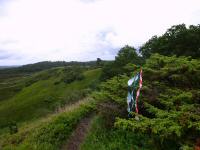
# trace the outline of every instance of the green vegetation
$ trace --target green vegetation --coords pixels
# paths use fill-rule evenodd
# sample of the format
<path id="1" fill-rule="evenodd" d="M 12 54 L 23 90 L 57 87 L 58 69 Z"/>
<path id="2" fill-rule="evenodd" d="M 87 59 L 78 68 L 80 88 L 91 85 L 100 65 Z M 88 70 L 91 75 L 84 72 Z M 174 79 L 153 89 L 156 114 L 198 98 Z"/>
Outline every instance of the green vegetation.
<path id="1" fill-rule="evenodd" d="M 70 110 L 66 109 L 59 113 L 55 116 L 51 116 L 44 122 L 33 128 L 25 129 L 20 132 L 16 134 L 11 136 L 5 137 L 4 138 L 2 145 L 3 149 L 7 150 L 12 149 L 20 150 L 24 149 L 24 150 L 28 149 L 37 150 L 48 150 L 46 149 L 54 150 L 59 149 L 59 148 L 63 142 L 65 142 L 66 138 L 68 138 L 80 120 L 81 118 L 85 117 L 94 110 L 95 106 L 95 104 L 94 100 L 90 99 L 88 99 L 76 106 L 72 109 Z"/>
<path id="2" fill-rule="evenodd" d="M 170 56 L 174 55 L 181 56 L 190 56 L 193 58 L 199 58 L 200 56 L 200 25 L 194 26 L 196 25 L 190 25 L 188 29 L 185 24 L 181 24 L 179 25 L 173 26 L 169 29 L 161 36 L 154 36 L 141 47 L 140 50 L 142 54 L 145 58 L 149 58 L 150 57 L 152 53 L 158 53 L 164 55 Z"/>
<path id="3" fill-rule="evenodd" d="M 32 73 L 49 69 L 57 67 L 74 67 L 78 66 L 87 67 L 94 67 L 96 66 L 96 62 L 95 61 L 83 62 L 78 62 L 74 61 L 70 62 L 60 61 L 53 62 L 49 61 L 42 61 L 44 62 L 40 62 L 32 64 L 25 65 L 17 67 L 10 68 L 6 68 L 0 69 L 0 74 L 1 76 L 6 75 L 10 75 L 11 77 L 13 73 L 15 77 L 16 75 L 17 74 L 27 74 Z"/>
<path id="4" fill-rule="evenodd" d="M 150 138 L 147 136 L 140 134 L 133 134 L 132 132 L 121 130 L 116 129 L 112 128 L 107 128 L 109 127 L 105 126 L 106 123 L 104 118 L 100 116 L 95 117 L 92 124 L 92 127 L 89 134 L 86 138 L 84 142 L 81 146 L 81 149 L 84 150 L 92 150 L 96 149 L 101 150 L 125 150 L 129 149 L 140 150 L 150 150 L 150 149 L 154 150 L 154 147 L 152 147 Z"/>
<path id="5" fill-rule="evenodd" d="M 199 113 L 200 105 L 199 101 L 200 91 L 199 93 L 200 83 L 195 81 L 200 81 L 200 61 L 196 59 L 192 59 L 189 57 L 169 57 L 156 54 L 149 58 L 143 68 L 143 79 L 144 81 L 139 104 L 140 121 L 136 121 L 135 119 L 117 118 L 115 122 L 115 127 L 121 130 L 130 131 L 135 134 L 142 134 L 153 139 L 152 143 L 156 149 L 178 149 L 186 146 L 189 147 L 193 147 L 193 146 L 200 135 L 200 120 Z M 95 94 L 96 99 L 111 101 L 123 106 L 126 108 L 126 102 L 125 98 L 127 93 L 126 84 L 129 77 L 125 74 L 111 79 L 101 85 L 101 91 Z M 135 71 L 135 73 L 140 70 L 139 66 Z"/>
<path id="6" fill-rule="evenodd" d="M 65 83 L 70 83 L 77 80 L 81 80 L 84 79 L 84 76 L 81 69 L 76 67 L 72 68 L 66 68 L 68 69 L 64 70 L 65 74 L 63 78 L 63 79 L 60 80 L 62 81 L 63 80 Z"/>
<path id="7" fill-rule="evenodd" d="M 89 94 L 92 89 L 89 88 L 94 86 L 98 83 L 98 79 L 100 75 L 101 71 L 100 69 L 86 70 L 82 73 L 83 79 L 76 79 L 67 84 L 63 79 L 66 79 L 66 74 L 71 76 L 72 69 L 68 68 L 56 68 L 54 69 L 48 70 L 38 73 L 37 73 L 30 77 L 25 79 L 18 82 L 21 86 L 21 90 L 16 92 L 14 96 L 6 100 L 0 101 L 0 128 L 8 127 L 10 123 L 14 122 L 18 123 L 30 120 L 34 120 L 47 114 L 54 112 L 59 108 L 64 106 L 70 103 L 72 103 L 83 98 Z M 58 80 L 60 83 L 55 84 Z M 77 71 L 76 72 L 77 75 Z"/>
<path id="8" fill-rule="evenodd" d="M 115 56 L 115 61 L 111 62 L 107 62 L 103 67 L 102 71 L 101 80 L 105 81 L 106 80 L 111 78 L 112 77 L 122 74 L 128 69 L 130 68 L 124 66 L 127 64 L 131 64 L 140 65 L 144 63 L 144 61 L 142 57 L 138 56 L 138 55 L 135 48 L 127 45 L 127 46 L 124 47 L 120 49 L 116 57 Z"/>
<path id="9" fill-rule="evenodd" d="M 60 149 L 63 143 L 66 143 L 78 124 L 80 120 L 92 113 L 97 112 L 93 120 L 90 131 L 82 143 L 80 148 L 83 150 L 97 149 L 108 150 L 113 149 L 124 150 L 128 149 L 161 150 L 188 150 L 200 147 L 200 79 L 199 26 L 190 26 L 187 29 L 184 24 L 171 27 L 165 34 L 159 37 L 154 37 L 144 44 L 140 49 L 141 54 L 137 53 L 134 47 L 126 46 L 121 48 L 114 61 L 109 61 L 105 62 L 98 58 L 96 62 L 88 63 L 72 63 L 59 62 L 56 67 L 49 62 L 38 64 L 31 69 L 32 65 L 28 66 L 28 70 L 19 71 L 19 69 L 10 70 L 2 69 L 0 73 L 0 114 L 0 147 L 7 150 L 12 149 L 51 149 L 53 150 Z M 139 99 L 139 114 L 132 113 L 133 118 L 128 118 L 126 96 L 127 98 L 127 81 L 139 71 L 142 67 L 143 73 L 143 85 Z M 138 116 L 139 120 L 135 120 L 134 116 Z"/>

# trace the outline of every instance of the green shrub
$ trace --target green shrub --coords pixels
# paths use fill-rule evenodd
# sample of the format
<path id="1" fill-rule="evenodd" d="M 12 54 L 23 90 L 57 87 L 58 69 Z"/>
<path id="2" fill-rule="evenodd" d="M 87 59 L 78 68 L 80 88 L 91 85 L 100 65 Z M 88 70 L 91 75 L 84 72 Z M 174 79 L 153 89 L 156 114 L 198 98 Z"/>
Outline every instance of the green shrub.
<path id="1" fill-rule="evenodd" d="M 75 68 L 67 67 L 69 68 L 65 68 L 63 78 L 61 80 L 67 84 L 68 84 L 76 80 L 83 80 L 84 79 L 83 70 L 82 69 L 78 67 L 73 67 Z"/>
<path id="2" fill-rule="evenodd" d="M 200 136 L 200 120 L 199 113 L 200 107 L 199 100 L 200 78 L 200 61 L 197 59 L 192 59 L 188 57 L 178 57 L 174 56 L 170 57 L 154 54 L 147 60 L 145 65 L 142 67 L 143 71 L 143 85 L 139 99 L 139 116 L 140 120 L 138 122 L 134 119 L 127 119 L 123 117 L 119 118 L 115 121 L 115 126 L 116 128 L 135 133 L 141 133 L 152 138 L 153 145 L 158 149 L 178 149 L 187 144 L 194 145 L 194 140 Z M 130 77 L 126 76 L 131 74 L 129 69 L 127 69 L 126 75 L 116 76 L 106 82 L 101 84 L 101 91 L 93 95 L 100 101 L 114 101 L 124 107 L 126 111 L 127 82 Z M 134 73 L 139 71 L 137 67 Z"/>

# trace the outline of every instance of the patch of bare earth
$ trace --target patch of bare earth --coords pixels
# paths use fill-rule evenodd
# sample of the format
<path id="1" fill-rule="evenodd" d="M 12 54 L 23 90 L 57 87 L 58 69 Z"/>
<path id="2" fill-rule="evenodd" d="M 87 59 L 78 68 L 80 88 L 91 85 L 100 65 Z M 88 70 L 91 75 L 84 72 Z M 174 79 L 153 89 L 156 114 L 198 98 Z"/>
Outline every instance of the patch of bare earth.
<path id="1" fill-rule="evenodd" d="M 91 121 L 93 117 L 94 116 L 91 116 L 87 117 L 81 120 L 74 132 L 72 134 L 67 143 L 63 145 L 64 146 L 60 149 L 63 150 L 79 150 L 80 148 L 80 146 L 88 132 L 90 127 Z"/>

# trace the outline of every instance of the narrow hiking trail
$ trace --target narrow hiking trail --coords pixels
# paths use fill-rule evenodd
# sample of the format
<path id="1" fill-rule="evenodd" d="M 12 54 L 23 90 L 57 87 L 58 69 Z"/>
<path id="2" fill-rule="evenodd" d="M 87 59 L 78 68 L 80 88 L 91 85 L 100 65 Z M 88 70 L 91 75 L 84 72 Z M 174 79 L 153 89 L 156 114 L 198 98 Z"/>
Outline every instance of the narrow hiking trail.
<path id="1" fill-rule="evenodd" d="M 19 126 L 17 135 L 19 135 L 19 139 L 20 137 L 22 141 L 18 143 L 20 143 L 24 141 L 26 137 L 28 137 L 34 129 L 38 128 L 44 124 L 48 124 L 49 123 L 57 116 L 62 113 L 72 112 L 73 111 L 77 109 L 82 105 L 89 102 L 90 100 L 89 98 L 85 98 L 68 105 L 65 105 L 67 106 L 56 108 L 58 109 L 54 111 L 56 112 L 51 113 L 46 116 L 40 118 L 32 121 L 33 122 L 26 122 Z M 10 142 L 15 139 L 15 136 L 11 137 L 10 136 L 10 140 L 5 137 L 1 137 L 1 134 L 0 137 L 0 150 L 1 150 L 2 145 L 3 143 L 7 143 L 8 140 Z"/>
<path id="2" fill-rule="evenodd" d="M 75 130 L 73 132 L 71 136 L 67 141 L 62 147 L 61 150 L 79 150 L 80 148 L 81 143 L 85 140 L 84 139 L 86 136 L 90 128 L 92 119 L 93 119 L 94 115 L 90 115 L 89 117 L 83 118 L 77 126 Z"/>

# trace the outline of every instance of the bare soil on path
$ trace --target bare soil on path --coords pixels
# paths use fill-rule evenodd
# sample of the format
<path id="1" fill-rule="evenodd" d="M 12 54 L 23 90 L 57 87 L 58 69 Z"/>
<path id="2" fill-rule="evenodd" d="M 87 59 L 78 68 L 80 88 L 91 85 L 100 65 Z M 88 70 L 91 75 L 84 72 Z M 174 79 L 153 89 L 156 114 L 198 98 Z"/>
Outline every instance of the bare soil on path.
<path id="1" fill-rule="evenodd" d="M 71 136 L 67 141 L 66 144 L 63 145 L 61 149 L 62 150 L 79 150 L 80 148 L 80 146 L 88 132 L 91 124 L 92 119 L 94 115 L 91 115 L 91 116 L 84 118 L 83 118 L 77 126 L 75 130 L 73 132 Z"/>

